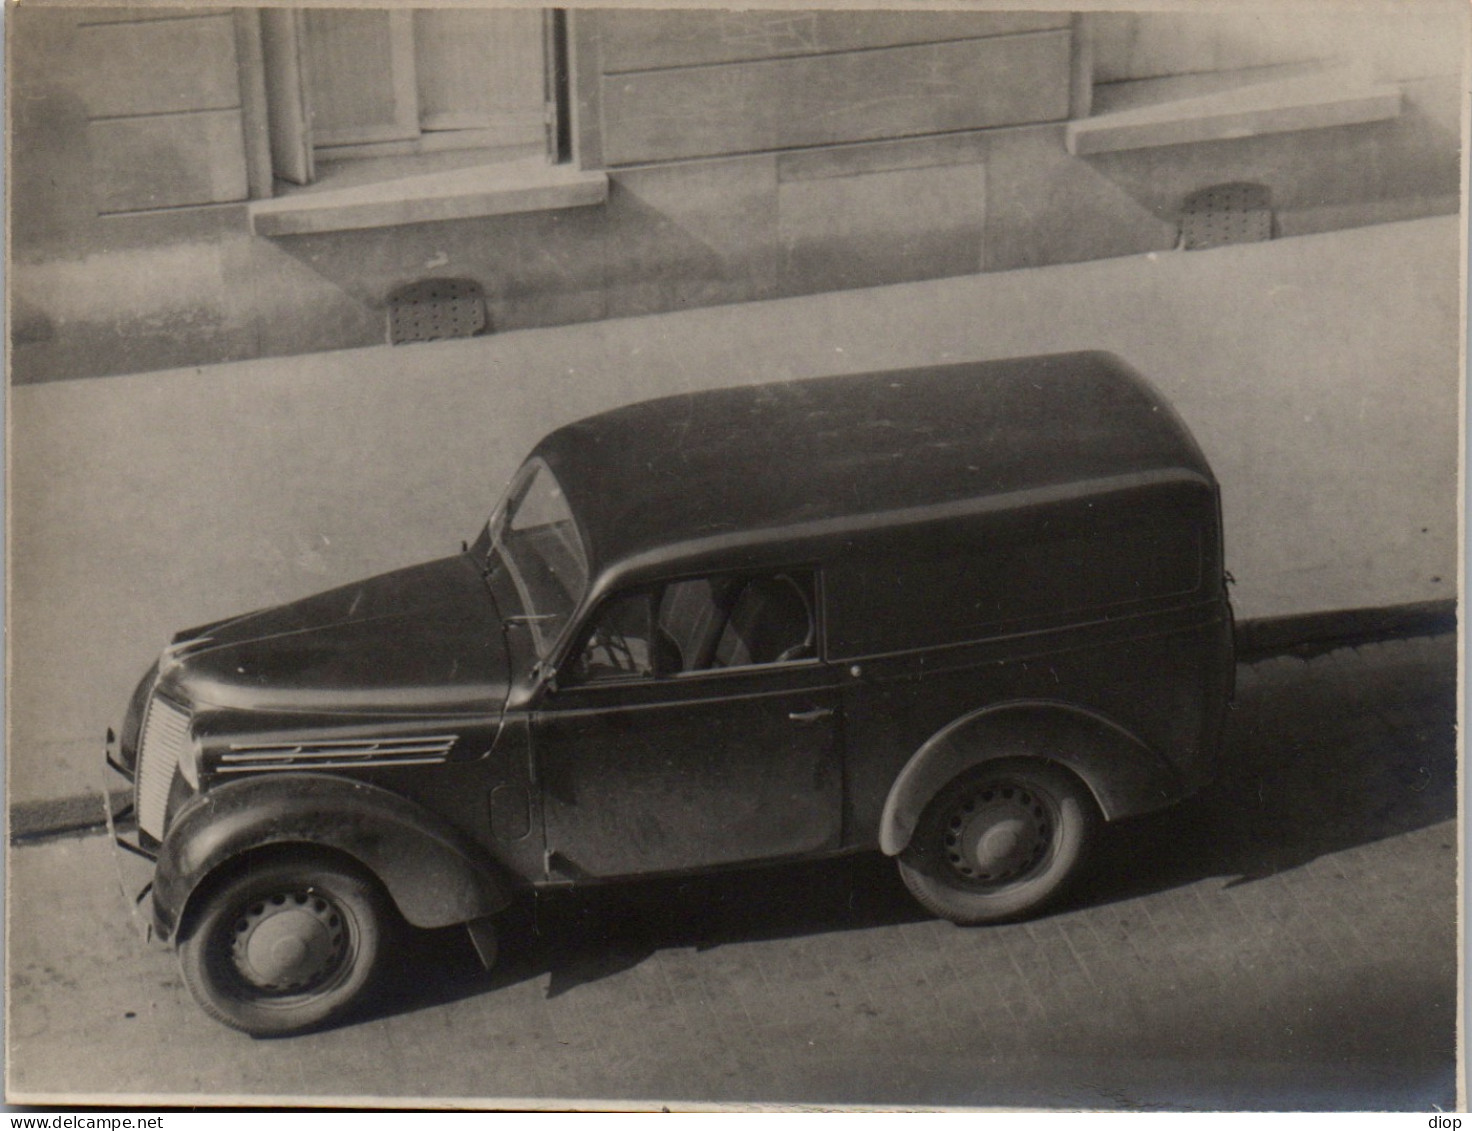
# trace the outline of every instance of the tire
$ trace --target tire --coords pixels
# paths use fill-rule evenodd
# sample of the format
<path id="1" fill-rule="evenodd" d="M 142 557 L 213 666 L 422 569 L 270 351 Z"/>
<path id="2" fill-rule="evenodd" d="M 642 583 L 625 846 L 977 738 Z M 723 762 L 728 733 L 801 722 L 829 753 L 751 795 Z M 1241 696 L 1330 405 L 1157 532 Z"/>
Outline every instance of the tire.
<path id="1" fill-rule="evenodd" d="M 335 860 L 307 856 L 275 859 L 243 870 L 210 892 L 187 934 L 180 938 L 178 956 L 185 982 L 205 1013 L 225 1025 L 258 1037 L 283 1036 L 319 1028 L 342 1017 L 362 1000 L 373 981 L 383 953 L 391 914 L 375 881 Z"/>
<path id="2" fill-rule="evenodd" d="M 1056 765 L 1039 761 L 997 761 L 981 765 L 951 781 L 926 806 L 910 843 L 897 860 L 903 882 L 919 903 L 935 915 L 963 925 L 997 922 L 1033 914 L 1060 895 L 1084 861 L 1097 819 L 1093 799 L 1074 776 Z"/>

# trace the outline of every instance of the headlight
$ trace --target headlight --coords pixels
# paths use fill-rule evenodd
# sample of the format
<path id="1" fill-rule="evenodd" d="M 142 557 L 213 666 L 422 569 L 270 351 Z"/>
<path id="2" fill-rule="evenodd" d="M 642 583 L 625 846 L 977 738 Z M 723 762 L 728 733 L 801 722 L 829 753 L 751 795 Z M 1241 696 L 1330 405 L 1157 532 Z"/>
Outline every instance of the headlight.
<path id="1" fill-rule="evenodd" d="M 180 751 L 178 764 L 181 775 L 193 790 L 198 791 L 199 787 L 199 769 L 202 758 L 202 751 L 200 741 L 191 735 L 189 740 Z"/>
<path id="2" fill-rule="evenodd" d="M 143 719 L 157 677 L 159 664 L 155 662 L 136 686 L 131 696 L 119 730 L 117 750 L 119 761 L 132 774 L 136 774 Z"/>

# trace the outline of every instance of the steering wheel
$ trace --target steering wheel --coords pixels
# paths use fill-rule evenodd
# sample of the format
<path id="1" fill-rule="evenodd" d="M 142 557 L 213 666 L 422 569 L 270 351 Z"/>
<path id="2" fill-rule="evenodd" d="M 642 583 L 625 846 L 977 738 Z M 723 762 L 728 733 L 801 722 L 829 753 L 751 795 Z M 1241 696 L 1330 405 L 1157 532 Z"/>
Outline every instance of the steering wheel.
<path id="1" fill-rule="evenodd" d="M 812 606 L 805 590 L 794 578 L 784 574 L 777 578 L 777 582 L 784 582 L 799 596 L 806 616 L 807 625 L 804 639 L 790 646 L 779 653 L 774 662 L 783 663 L 805 658 L 814 654 L 816 631 L 816 623 Z"/>
<path id="2" fill-rule="evenodd" d="M 811 654 L 813 645 L 810 638 L 792 646 L 779 653 L 774 662 L 779 663 L 784 663 L 806 658 Z"/>
<path id="3" fill-rule="evenodd" d="M 639 668 L 626 636 L 622 632 L 600 626 L 589 641 L 588 650 L 590 654 L 598 650 L 602 651 L 607 658 L 608 664 L 616 670 L 628 674 L 638 674 Z"/>

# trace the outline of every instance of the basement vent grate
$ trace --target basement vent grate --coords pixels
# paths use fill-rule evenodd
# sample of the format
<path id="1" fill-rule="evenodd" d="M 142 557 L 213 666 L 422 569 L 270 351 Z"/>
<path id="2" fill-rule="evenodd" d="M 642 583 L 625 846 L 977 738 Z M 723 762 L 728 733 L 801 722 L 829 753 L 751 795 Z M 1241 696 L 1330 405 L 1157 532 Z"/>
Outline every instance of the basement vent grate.
<path id="1" fill-rule="evenodd" d="M 393 345 L 474 336 L 487 330 L 489 321 L 483 291 L 477 281 L 461 279 L 427 279 L 406 285 L 393 292 L 388 299 L 388 341 Z"/>
<path id="2" fill-rule="evenodd" d="M 1186 199 L 1183 210 L 1180 244 L 1186 251 L 1270 240 L 1274 234 L 1274 219 L 1268 186 L 1249 183 L 1230 183 L 1210 187 L 1194 193 Z"/>

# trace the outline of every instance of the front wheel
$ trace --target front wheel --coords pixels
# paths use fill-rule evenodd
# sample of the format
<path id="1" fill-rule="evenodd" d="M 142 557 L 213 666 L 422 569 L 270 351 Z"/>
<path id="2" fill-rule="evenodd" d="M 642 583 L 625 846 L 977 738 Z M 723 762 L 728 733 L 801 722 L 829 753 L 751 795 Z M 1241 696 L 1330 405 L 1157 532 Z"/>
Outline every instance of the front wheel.
<path id="1" fill-rule="evenodd" d="M 388 919 L 384 898 L 370 878 L 331 859 L 278 859 L 242 871 L 209 894 L 189 933 L 179 941 L 179 959 L 185 982 L 205 1012 L 221 1023 L 255 1036 L 282 1036 L 317 1028 L 337 1019 L 358 1003 L 370 985 L 382 954 Z"/>
<path id="2" fill-rule="evenodd" d="M 971 925 L 1014 918 L 1033 913 L 1059 895 L 1083 861 L 1095 822 L 1095 805 L 1083 786 L 1067 771 L 1045 762 L 1000 761 L 983 764 L 951 781 L 926 807 L 909 845 L 897 860 L 902 878 L 912 895 L 930 912 L 959 924 Z"/>

